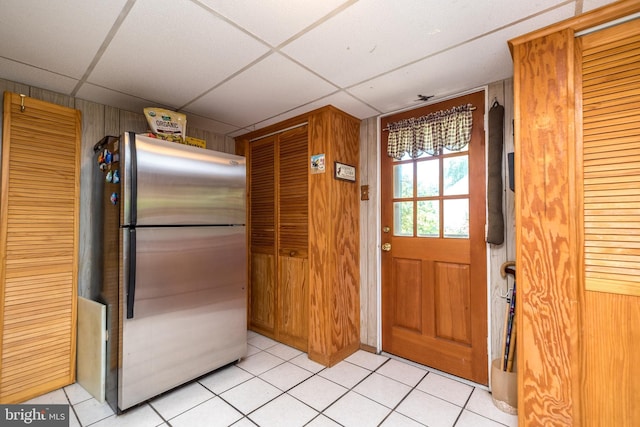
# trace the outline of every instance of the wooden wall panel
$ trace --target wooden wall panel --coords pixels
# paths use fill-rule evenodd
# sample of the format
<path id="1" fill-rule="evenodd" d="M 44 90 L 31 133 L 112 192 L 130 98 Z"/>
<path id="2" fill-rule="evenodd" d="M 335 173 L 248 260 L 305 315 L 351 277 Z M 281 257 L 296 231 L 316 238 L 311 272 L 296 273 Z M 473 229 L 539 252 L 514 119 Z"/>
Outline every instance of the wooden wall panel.
<path id="1" fill-rule="evenodd" d="M 309 212 L 309 260 L 310 266 L 309 289 L 309 357 L 324 364 L 329 364 L 326 355 L 330 354 L 331 329 L 326 327 L 333 301 L 331 297 L 332 277 L 331 272 L 334 267 L 331 263 L 331 249 L 334 244 L 332 232 L 327 232 L 332 212 L 330 201 L 330 175 L 332 171 L 331 156 L 325 140 L 326 136 L 331 130 L 325 116 L 318 114 L 309 117 L 309 155 L 324 154 L 328 157 L 325 161 L 326 169 L 324 173 L 313 174 L 309 175 L 309 204 L 311 208 Z"/>
<path id="2" fill-rule="evenodd" d="M 309 314 L 306 304 L 309 296 L 308 279 L 309 270 L 307 258 L 280 256 L 279 263 L 277 309 L 277 328 L 279 338 L 291 345 L 306 352 L 308 346 Z"/>
<path id="3" fill-rule="evenodd" d="M 351 164 L 359 171 L 359 121 L 333 108 L 328 108 L 310 116 L 309 123 L 310 134 L 309 143 L 309 155 L 325 153 L 326 173 L 310 174 L 309 190 L 310 200 L 309 260 L 310 264 L 310 318 L 309 357 L 326 365 L 332 365 L 357 349 L 360 343 L 359 248 L 359 189 L 356 182 L 341 181 L 334 178 L 334 161 Z"/>
<path id="4" fill-rule="evenodd" d="M 82 100 L 76 100 L 76 106 L 82 113 L 82 132 L 80 191 L 80 235 L 79 258 L 84 261 L 79 264 L 79 295 L 88 299 L 96 299 L 99 295 L 101 285 L 102 271 L 100 245 L 94 245 L 92 236 L 101 236 L 102 212 L 99 208 L 101 201 L 102 189 L 104 176 L 96 165 L 96 160 L 93 148 L 96 142 L 104 137 L 105 121 L 105 109 L 104 105 Z"/>
<path id="5" fill-rule="evenodd" d="M 505 108 L 504 119 L 503 186 L 503 214 L 505 226 L 505 239 L 502 245 L 489 244 L 489 275 L 490 321 L 489 327 L 490 333 L 490 343 L 489 352 L 490 360 L 501 357 L 503 342 L 503 328 L 507 302 L 504 296 L 513 285 L 514 281 L 513 276 L 509 275 L 505 278 L 501 278 L 500 269 L 502 264 L 508 261 L 515 261 L 515 253 L 516 249 L 515 240 L 515 215 L 514 204 L 515 194 L 509 187 L 509 173 L 507 159 L 507 153 L 514 153 L 513 132 L 513 79 L 508 79 L 493 83 L 488 86 L 488 103 L 490 108 L 495 99 Z"/>
<path id="6" fill-rule="evenodd" d="M 606 293 L 586 291 L 584 301 L 584 358 L 582 371 L 584 376 L 581 386 L 583 402 L 587 403 L 583 407 L 584 426 L 637 426 L 640 419 L 640 365 L 640 327 L 640 298 Z"/>
<path id="7" fill-rule="evenodd" d="M 571 425 L 575 419 L 577 401 L 574 394 L 577 390 L 576 377 L 578 362 L 576 357 L 578 307 L 569 301 L 577 301 L 578 295 L 575 279 L 578 272 L 575 237 L 575 145 L 574 120 L 575 114 L 573 78 L 569 74 L 574 62 L 573 31 L 566 30 L 514 46 L 514 72 L 516 138 L 515 142 L 517 250 L 516 260 L 518 273 L 517 335 L 518 339 L 519 425 Z"/>
<path id="8" fill-rule="evenodd" d="M 373 117 L 362 121 L 360 127 L 360 154 L 359 185 L 369 185 L 369 200 L 360 201 L 360 338 L 361 345 L 371 351 L 377 351 L 381 349 L 378 340 L 378 276 L 379 260 L 378 237 L 379 231 L 378 218 L 379 214 L 378 201 L 378 166 L 377 119 Z"/>
<path id="9" fill-rule="evenodd" d="M 249 303 L 251 307 L 251 316 L 249 320 L 252 327 L 269 336 L 273 337 L 275 326 L 276 285 L 274 281 L 275 277 L 275 257 L 271 254 L 252 253 L 250 258 L 251 278 L 250 288 L 251 290 Z"/>
<path id="10" fill-rule="evenodd" d="M 334 265 L 332 299 L 336 301 L 332 306 L 337 308 L 332 325 L 332 354 L 348 354 L 358 349 L 360 342 L 360 298 L 359 294 L 360 282 L 359 269 L 360 265 L 359 252 L 360 241 L 359 226 L 360 194 L 357 175 L 355 182 L 334 179 L 335 169 L 334 160 L 354 166 L 357 174 L 359 170 L 359 133 L 360 123 L 352 118 L 331 110 L 331 129 L 328 135 L 333 153 L 332 161 L 328 168 L 331 174 L 330 179 L 332 185 L 331 196 L 332 209 L 330 233 L 335 237 L 331 252 L 333 259 L 330 263 Z"/>

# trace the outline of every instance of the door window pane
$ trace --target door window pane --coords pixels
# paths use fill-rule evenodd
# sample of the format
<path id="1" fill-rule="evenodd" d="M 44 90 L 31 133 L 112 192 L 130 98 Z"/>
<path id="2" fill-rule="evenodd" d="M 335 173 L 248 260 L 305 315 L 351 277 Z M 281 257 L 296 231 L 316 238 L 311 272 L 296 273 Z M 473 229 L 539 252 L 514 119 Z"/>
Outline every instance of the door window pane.
<path id="1" fill-rule="evenodd" d="M 414 223 L 413 225 L 414 218 L 413 213 L 413 201 L 409 202 L 394 202 L 394 225 L 393 232 L 395 236 L 413 236 Z"/>
<path id="2" fill-rule="evenodd" d="M 464 195 L 469 193 L 469 181 L 468 156 L 462 156 L 448 157 L 443 159 L 443 191 L 444 195 Z"/>
<path id="3" fill-rule="evenodd" d="M 424 197 L 439 196 L 439 161 L 436 157 L 436 159 L 424 161 L 417 163 L 417 197 Z"/>
<path id="4" fill-rule="evenodd" d="M 407 164 L 393 165 L 394 188 L 393 198 L 408 198 L 413 197 L 413 163 L 405 163 Z"/>
<path id="5" fill-rule="evenodd" d="M 418 210 L 417 215 L 417 235 L 420 237 L 440 237 L 439 200 L 430 200 L 428 201 L 417 201 L 417 208 Z"/>
<path id="6" fill-rule="evenodd" d="M 466 199 L 452 199 L 443 201 L 443 207 L 444 237 L 453 238 L 469 238 L 469 199 L 465 198 Z"/>

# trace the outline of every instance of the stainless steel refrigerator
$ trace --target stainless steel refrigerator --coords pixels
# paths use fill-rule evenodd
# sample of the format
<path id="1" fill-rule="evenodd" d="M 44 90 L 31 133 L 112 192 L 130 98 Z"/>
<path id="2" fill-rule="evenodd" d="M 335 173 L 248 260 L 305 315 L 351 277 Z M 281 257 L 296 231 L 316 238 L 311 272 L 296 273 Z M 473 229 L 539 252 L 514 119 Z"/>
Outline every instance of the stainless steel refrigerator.
<path id="1" fill-rule="evenodd" d="M 126 133 L 119 138 L 107 137 L 95 146 L 103 183 L 103 279 L 101 299 L 107 306 L 108 326 L 106 397 L 113 410 L 119 412 L 243 357 L 246 353 L 246 299 L 245 158 L 131 133 Z"/>

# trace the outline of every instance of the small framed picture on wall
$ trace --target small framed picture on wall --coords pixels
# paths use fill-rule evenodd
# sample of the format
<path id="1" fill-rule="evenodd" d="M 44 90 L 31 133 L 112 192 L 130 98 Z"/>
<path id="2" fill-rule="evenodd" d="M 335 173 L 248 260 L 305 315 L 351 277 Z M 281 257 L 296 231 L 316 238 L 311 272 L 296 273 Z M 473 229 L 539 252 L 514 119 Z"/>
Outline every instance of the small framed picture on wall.
<path id="1" fill-rule="evenodd" d="M 335 170 L 334 168 L 335 174 L 335 178 L 341 180 L 352 182 L 356 182 L 356 171 L 354 166 L 342 163 L 336 161 L 334 162 Z"/>

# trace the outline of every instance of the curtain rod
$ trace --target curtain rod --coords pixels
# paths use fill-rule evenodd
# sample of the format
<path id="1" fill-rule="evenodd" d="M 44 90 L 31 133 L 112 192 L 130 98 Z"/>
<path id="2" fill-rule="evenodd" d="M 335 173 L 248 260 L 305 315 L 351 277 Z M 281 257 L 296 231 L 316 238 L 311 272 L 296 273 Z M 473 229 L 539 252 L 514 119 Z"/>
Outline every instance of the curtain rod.
<path id="1" fill-rule="evenodd" d="M 440 113 L 448 110 L 440 110 L 430 113 L 429 113 L 423 116 L 418 117 L 418 119 L 428 116 L 432 114 Z M 477 109 L 478 108 L 474 106 L 470 104 L 467 104 L 463 106 L 470 105 L 471 105 L 468 109 L 471 111 L 473 111 Z M 413 117 L 406 119 L 402 119 L 391 123 L 396 123 L 400 122 L 404 120 L 417 119 L 414 117 Z M 389 131 L 389 128 L 387 124 L 387 127 L 381 130 L 384 131 Z M 452 107 L 450 110 L 454 108 L 458 108 L 462 106 L 457 106 L 459 107 Z"/>

